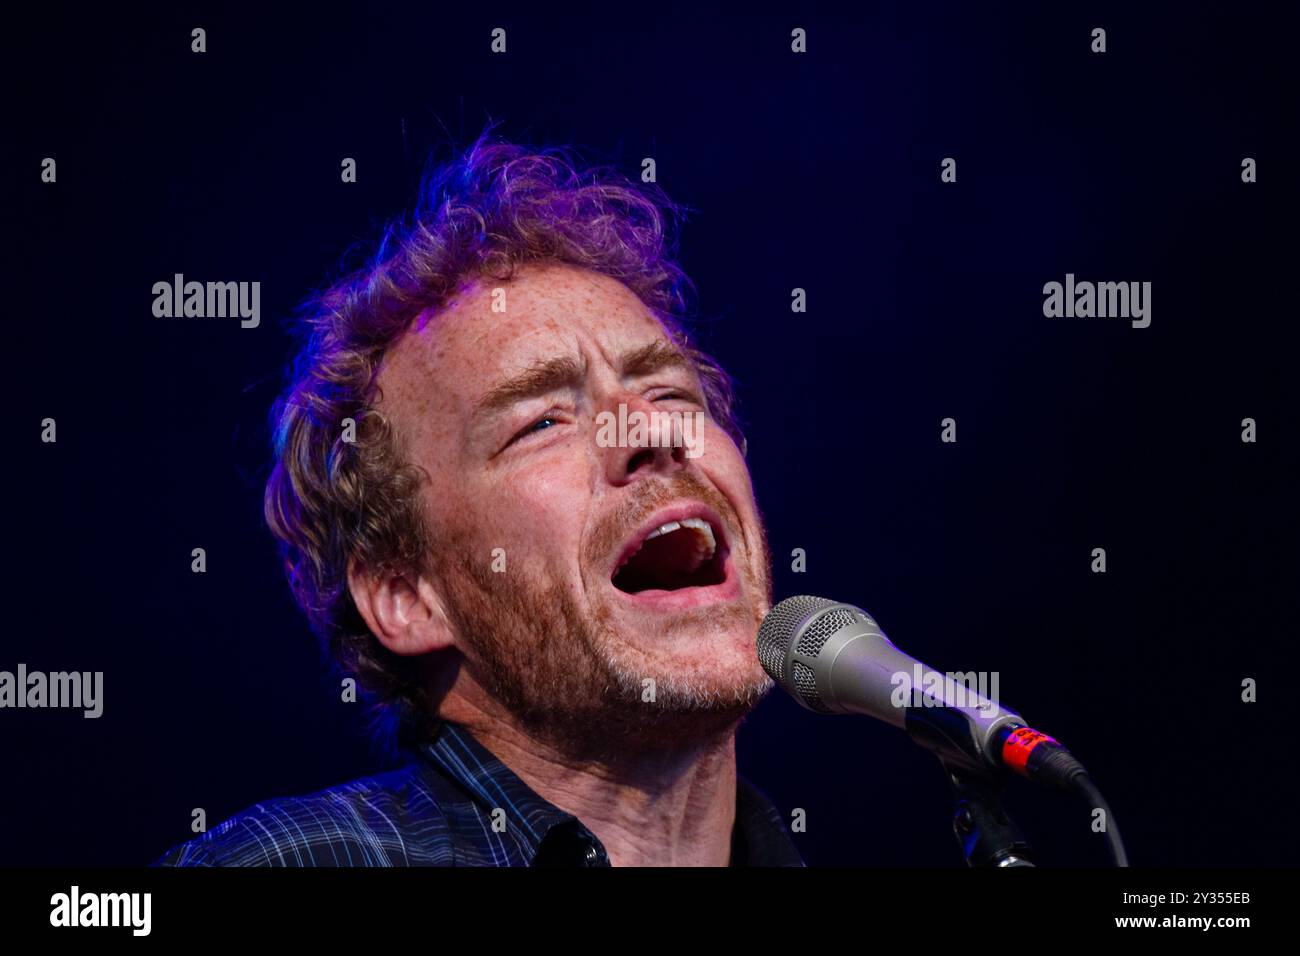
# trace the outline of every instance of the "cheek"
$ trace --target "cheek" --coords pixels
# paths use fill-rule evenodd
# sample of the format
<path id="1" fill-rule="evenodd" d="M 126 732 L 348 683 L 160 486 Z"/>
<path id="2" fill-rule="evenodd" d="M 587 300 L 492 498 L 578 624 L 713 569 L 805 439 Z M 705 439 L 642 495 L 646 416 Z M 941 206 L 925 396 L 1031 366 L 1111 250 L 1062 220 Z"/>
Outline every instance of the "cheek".
<path id="1" fill-rule="evenodd" d="M 730 437 L 718 426 L 710 424 L 705 433 L 705 454 L 696 459 L 698 465 L 718 488 L 745 517 L 752 513 L 753 491 L 747 465 L 740 451 Z"/>
<path id="2" fill-rule="evenodd" d="M 567 562 L 578 552 L 591 492 L 589 475 L 585 469 L 538 466 L 506 476 L 485 499 L 494 502 L 490 518 L 491 524 L 519 546 L 521 553 L 529 555 L 529 565 L 536 558 L 548 562 Z"/>

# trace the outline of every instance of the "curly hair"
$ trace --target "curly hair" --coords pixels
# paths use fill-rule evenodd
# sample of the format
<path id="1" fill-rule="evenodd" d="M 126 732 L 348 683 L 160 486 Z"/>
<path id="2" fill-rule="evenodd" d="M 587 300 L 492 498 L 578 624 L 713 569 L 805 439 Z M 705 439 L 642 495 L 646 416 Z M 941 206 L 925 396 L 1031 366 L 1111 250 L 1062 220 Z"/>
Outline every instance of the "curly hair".
<path id="1" fill-rule="evenodd" d="M 696 364 L 711 415 L 744 450 L 746 444 L 733 408 L 733 386 L 725 370 L 696 347 L 685 325 L 691 283 L 676 263 L 670 232 L 683 213 L 654 185 L 635 184 L 611 170 L 580 167 L 562 147 L 534 150 L 489 138 L 490 126 L 461 156 L 425 175 L 413 219 L 390 222 L 371 260 L 301 305 L 295 331 L 300 339 L 286 388 L 271 410 L 274 464 L 264 493 L 264 514 L 276 538 L 293 595 L 338 671 L 356 676 L 377 739 L 415 740 L 436 724 L 436 703 L 428 697 L 414 660 L 391 653 L 372 635 L 351 598 L 347 571 L 353 563 L 380 573 L 418 573 L 435 546 L 420 501 L 424 472 L 406 459 L 401 437 L 377 409 L 376 377 L 385 352 L 420 313 L 441 308 L 462 283 L 478 278 L 508 280 L 520 264 L 552 261 L 582 267 L 620 280 L 658 317 L 668 335 Z"/>

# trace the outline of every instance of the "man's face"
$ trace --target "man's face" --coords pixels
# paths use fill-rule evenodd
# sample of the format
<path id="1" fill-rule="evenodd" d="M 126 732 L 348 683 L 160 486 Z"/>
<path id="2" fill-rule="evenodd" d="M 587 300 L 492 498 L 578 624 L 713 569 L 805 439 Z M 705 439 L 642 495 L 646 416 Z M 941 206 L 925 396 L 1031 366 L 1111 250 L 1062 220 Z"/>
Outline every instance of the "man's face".
<path id="1" fill-rule="evenodd" d="M 481 281 L 467 286 L 435 317 L 422 316 L 388 352 L 380 376 L 380 409 L 396 427 L 408 459 L 429 473 L 424 502 L 434 546 L 428 573 L 446 608 L 457 647 L 465 657 L 456 691 L 485 693 L 527 727 L 576 751 L 595 752 L 632 742 L 651 747 L 730 727 L 772 687 L 755 653 L 755 633 L 771 602 L 769 554 L 746 465 L 733 440 L 707 414 L 701 381 L 639 299 L 618 281 L 573 266 L 526 266 L 509 282 Z M 649 446 L 610 445 L 600 423 L 621 414 L 657 412 L 704 413 L 701 431 L 688 447 Z"/>

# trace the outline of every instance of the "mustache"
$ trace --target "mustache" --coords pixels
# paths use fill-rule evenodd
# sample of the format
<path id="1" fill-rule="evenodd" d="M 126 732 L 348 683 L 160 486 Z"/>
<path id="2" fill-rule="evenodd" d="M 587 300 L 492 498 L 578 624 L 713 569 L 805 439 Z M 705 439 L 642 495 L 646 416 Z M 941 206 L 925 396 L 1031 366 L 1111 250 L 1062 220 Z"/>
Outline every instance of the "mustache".
<path id="1" fill-rule="evenodd" d="M 739 516 L 721 493 L 689 472 L 679 472 L 673 478 L 640 482 L 633 499 L 627 501 L 613 514 L 599 524 L 590 539 L 584 557 L 589 567 L 598 567 L 612 551 L 628 539 L 654 511 L 669 501 L 685 499 L 702 501 L 713 509 L 727 526 L 729 542 L 734 546 L 739 534 Z"/>

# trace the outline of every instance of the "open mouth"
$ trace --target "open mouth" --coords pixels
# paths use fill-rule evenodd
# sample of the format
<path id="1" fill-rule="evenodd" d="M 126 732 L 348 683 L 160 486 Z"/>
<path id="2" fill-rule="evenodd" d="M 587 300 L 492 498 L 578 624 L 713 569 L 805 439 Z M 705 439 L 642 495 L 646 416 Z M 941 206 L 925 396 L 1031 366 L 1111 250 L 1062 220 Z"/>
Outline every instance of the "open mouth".
<path id="1" fill-rule="evenodd" d="M 611 579 L 615 588 L 631 595 L 647 591 L 677 591 L 723 584 L 727 579 L 726 566 L 727 548 L 725 539 L 718 526 L 700 515 L 668 521 L 652 529 L 624 554 Z"/>

